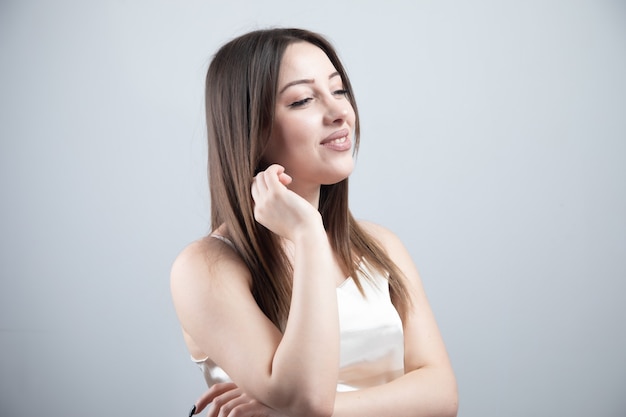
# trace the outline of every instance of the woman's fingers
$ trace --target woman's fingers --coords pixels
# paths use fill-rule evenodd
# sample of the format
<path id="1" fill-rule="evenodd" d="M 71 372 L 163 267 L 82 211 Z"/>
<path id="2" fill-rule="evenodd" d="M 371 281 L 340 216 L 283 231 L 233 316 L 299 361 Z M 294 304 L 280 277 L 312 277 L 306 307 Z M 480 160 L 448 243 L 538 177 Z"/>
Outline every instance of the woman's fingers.
<path id="1" fill-rule="evenodd" d="M 282 186 L 282 185 L 279 179 L 281 175 L 285 175 L 284 172 L 284 167 L 274 164 L 269 167 L 264 171 L 258 174 L 259 179 L 262 179 L 265 186 L 267 190 L 277 190 L 277 187 Z"/>
<path id="2" fill-rule="evenodd" d="M 236 406 L 236 408 L 229 410 L 229 414 L 231 411 L 239 417 L 281 417 L 282 415 L 278 413 L 274 410 L 258 402 L 253 400 L 252 400 L 242 402 Z"/>
<path id="3" fill-rule="evenodd" d="M 284 167 L 278 164 L 273 164 L 269 166 L 265 171 L 266 172 L 277 176 L 283 173 L 284 173 L 285 169 Z"/>
<path id="4" fill-rule="evenodd" d="M 246 414 L 241 414 L 240 410 L 235 413 L 233 411 L 236 409 L 241 410 L 241 407 L 246 405 L 254 403 L 254 401 L 242 392 L 238 390 L 239 395 L 227 396 L 227 394 L 224 394 L 224 398 L 220 397 L 216 398 L 214 402 L 214 410 L 218 411 L 220 412 L 214 415 L 217 417 L 224 417 L 231 416 L 231 413 L 240 416 L 246 416 Z"/>
<path id="5" fill-rule="evenodd" d="M 279 181 L 285 186 L 289 185 L 292 181 L 292 177 L 285 173 L 283 173 L 279 175 Z"/>
<path id="6" fill-rule="evenodd" d="M 258 173 L 253 180 L 251 191 L 254 204 L 253 210 L 255 220 L 276 234 L 290 240 L 294 231 L 298 230 L 304 225 L 311 222 L 318 222 L 319 212 L 309 202 L 286 187 L 293 179 L 284 172 L 284 167 L 275 164 L 270 166 L 264 171 Z"/>
<path id="7" fill-rule="evenodd" d="M 189 416 L 195 415 L 201 412 L 210 404 L 212 404 L 207 413 L 207 417 L 216 417 L 236 415 L 242 417 L 279 417 L 283 415 L 257 401 L 249 397 L 233 383 L 220 383 L 214 385 L 201 396 L 196 402 Z"/>
<path id="8" fill-rule="evenodd" d="M 196 408 L 192 408 L 192 412 L 190 412 L 190 416 L 200 413 L 209 404 L 218 396 L 230 391 L 237 389 L 237 385 L 233 383 L 225 382 L 227 383 L 218 383 L 211 386 L 196 402 L 194 406 Z"/>
<path id="9" fill-rule="evenodd" d="M 251 188 L 253 195 L 256 201 L 258 196 L 272 188 L 273 188 L 271 182 L 274 176 L 278 178 L 279 175 L 285 175 L 283 166 L 277 165 L 271 165 L 267 170 L 259 172 L 253 179 Z"/>
<path id="10" fill-rule="evenodd" d="M 259 172 L 254 178 L 252 182 L 251 191 L 252 196 L 255 203 L 258 204 L 262 198 L 267 196 L 272 192 L 279 192 L 283 190 L 281 188 L 289 184 L 292 180 L 290 176 L 284 172 L 284 167 L 275 164 L 270 166 L 267 170 Z"/>
<path id="11" fill-rule="evenodd" d="M 242 389 L 237 388 L 237 389 L 227 391 L 215 397 L 212 402 L 212 405 L 208 412 L 207 417 L 215 417 L 228 416 L 233 408 L 242 403 L 246 401 L 246 397 L 241 390 Z"/>

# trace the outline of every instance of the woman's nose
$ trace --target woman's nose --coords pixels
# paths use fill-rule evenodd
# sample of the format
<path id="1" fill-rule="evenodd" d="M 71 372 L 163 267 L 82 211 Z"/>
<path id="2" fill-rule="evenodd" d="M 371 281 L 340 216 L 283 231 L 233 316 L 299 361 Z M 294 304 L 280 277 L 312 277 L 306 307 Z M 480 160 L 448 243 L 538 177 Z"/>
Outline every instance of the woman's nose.
<path id="1" fill-rule="evenodd" d="M 345 99 L 341 99 L 331 98 L 327 104 L 326 113 L 325 118 L 327 123 L 334 124 L 343 123 L 349 115 L 349 111 L 350 105 L 349 101 Z"/>

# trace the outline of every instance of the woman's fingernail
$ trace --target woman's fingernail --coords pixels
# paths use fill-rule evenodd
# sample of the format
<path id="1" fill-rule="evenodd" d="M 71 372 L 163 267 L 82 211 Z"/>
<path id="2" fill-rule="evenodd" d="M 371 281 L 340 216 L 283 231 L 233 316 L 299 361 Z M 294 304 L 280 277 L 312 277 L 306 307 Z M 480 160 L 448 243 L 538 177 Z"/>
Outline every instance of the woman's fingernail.
<path id="1" fill-rule="evenodd" d="M 196 410 L 196 405 L 194 404 L 189 413 L 189 417 L 191 417 L 195 414 Z"/>

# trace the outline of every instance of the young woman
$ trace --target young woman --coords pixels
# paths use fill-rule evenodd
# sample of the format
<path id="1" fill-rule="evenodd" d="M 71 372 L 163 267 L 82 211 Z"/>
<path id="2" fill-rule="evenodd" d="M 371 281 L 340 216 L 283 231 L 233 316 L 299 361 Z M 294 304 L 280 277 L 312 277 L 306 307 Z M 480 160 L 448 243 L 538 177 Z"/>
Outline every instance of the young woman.
<path id="1" fill-rule="evenodd" d="M 332 46 L 321 35 L 298 29 L 275 29 L 250 32 L 224 45 L 216 54 L 207 73 L 206 93 L 212 233 L 184 249 L 173 265 L 171 277 L 173 300 L 191 356 L 203 369 L 209 389 L 193 408 L 192 415 L 211 403 L 209 416 L 396 416 L 455 416 L 457 411 L 456 382 L 444 345 L 413 262 L 395 235 L 380 226 L 354 220 L 348 208 L 348 181 L 359 140 L 358 112 L 348 77 Z"/>

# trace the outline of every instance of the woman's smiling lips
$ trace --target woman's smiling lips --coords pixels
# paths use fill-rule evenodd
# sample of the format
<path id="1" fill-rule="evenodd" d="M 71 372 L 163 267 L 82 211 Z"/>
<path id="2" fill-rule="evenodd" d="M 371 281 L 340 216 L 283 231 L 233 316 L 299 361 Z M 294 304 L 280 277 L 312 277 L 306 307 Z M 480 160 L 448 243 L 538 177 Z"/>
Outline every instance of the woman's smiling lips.
<path id="1" fill-rule="evenodd" d="M 351 141 L 349 137 L 350 133 L 350 129 L 344 128 L 333 133 L 323 140 L 320 144 L 325 147 L 334 150 L 339 151 L 343 151 L 351 149 Z"/>

